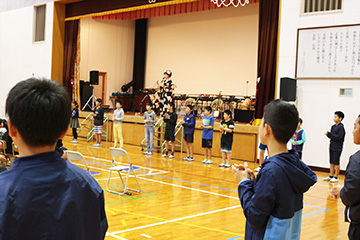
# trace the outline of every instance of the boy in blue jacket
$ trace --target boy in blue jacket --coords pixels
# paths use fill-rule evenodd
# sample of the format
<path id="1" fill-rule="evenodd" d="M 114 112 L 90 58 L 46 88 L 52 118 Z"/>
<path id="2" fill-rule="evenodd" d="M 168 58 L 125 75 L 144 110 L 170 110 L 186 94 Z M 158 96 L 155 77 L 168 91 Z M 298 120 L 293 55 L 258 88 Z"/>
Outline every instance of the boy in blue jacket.
<path id="1" fill-rule="evenodd" d="M 247 220 L 246 224 L 245 239 L 266 239 L 287 240 L 300 239 L 301 219 L 303 204 L 303 193 L 316 183 L 317 178 L 314 172 L 303 162 L 299 158 L 298 154 L 291 150 L 287 151 L 287 143 L 293 134 L 298 124 L 298 112 L 295 106 L 280 100 L 276 100 L 269 103 L 265 108 L 265 112 L 259 130 L 259 134 L 261 142 L 267 145 L 269 156 L 264 161 L 256 179 L 252 171 L 248 168 L 247 164 L 234 164 L 232 168 L 237 182 L 239 182 L 238 188 L 238 192 L 244 214 Z"/>
<path id="2" fill-rule="evenodd" d="M 195 118 L 193 114 L 192 113 L 193 106 L 191 105 L 187 105 L 186 110 L 186 115 L 185 115 L 183 120 L 180 121 L 184 128 L 184 140 L 186 143 L 186 145 L 187 157 L 182 160 L 186 161 L 194 161 L 193 154 L 193 139 L 195 127 Z"/>

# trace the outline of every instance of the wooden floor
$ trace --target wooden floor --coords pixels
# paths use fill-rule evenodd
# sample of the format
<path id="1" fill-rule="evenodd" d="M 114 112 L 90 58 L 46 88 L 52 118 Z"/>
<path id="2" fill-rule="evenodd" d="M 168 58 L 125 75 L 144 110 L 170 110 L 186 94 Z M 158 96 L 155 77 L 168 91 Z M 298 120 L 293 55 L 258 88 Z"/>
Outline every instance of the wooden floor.
<path id="1" fill-rule="evenodd" d="M 163 159 L 158 152 L 151 156 L 143 156 L 139 146 L 124 145 L 124 149 L 128 152 L 134 165 L 138 167 L 137 173 L 143 192 L 129 196 L 121 196 L 106 192 L 106 183 L 108 178 L 111 161 L 109 150 L 113 143 L 103 142 L 101 148 L 92 147 L 93 142 L 86 143 L 86 140 L 80 139 L 78 144 L 70 144 L 71 139 L 68 135 L 64 140 L 64 146 L 70 150 L 79 151 L 84 155 L 92 171 L 99 172 L 99 175 L 94 176 L 104 190 L 105 196 L 106 212 L 109 224 L 106 240 L 121 239 L 223 239 L 244 239 L 245 227 L 245 220 L 237 194 L 237 185 L 230 169 L 219 168 L 220 159 L 215 157 L 213 166 L 205 166 L 200 163 L 204 156 L 195 155 L 195 161 L 190 163 L 180 160 L 186 156 L 176 153 L 174 159 Z M 304 203 L 301 239 L 342 239 L 347 239 L 348 224 L 344 222 L 344 207 L 341 201 L 330 198 L 327 193 L 332 184 L 321 180 L 328 174 L 317 172 L 319 182 L 305 194 Z M 112 173 L 112 187 L 121 191 L 121 183 L 117 173 Z M 129 187 L 136 187 L 135 180 L 132 176 L 129 181 Z M 339 184 L 343 184 L 344 176 L 340 176 Z M 258 166 L 254 164 L 249 164 L 252 169 Z M 125 159 L 118 161 L 126 164 Z M 83 167 L 79 162 L 78 166 Z"/>

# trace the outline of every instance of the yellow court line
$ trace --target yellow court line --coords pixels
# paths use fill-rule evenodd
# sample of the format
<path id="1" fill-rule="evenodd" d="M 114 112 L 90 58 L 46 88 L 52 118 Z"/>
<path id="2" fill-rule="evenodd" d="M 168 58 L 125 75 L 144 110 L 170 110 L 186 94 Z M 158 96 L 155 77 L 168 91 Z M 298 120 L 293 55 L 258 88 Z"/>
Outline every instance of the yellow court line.
<path id="1" fill-rule="evenodd" d="M 225 233 L 238 236 L 243 236 L 242 234 L 231 232 L 213 228 L 201 226 L 193 224 L 187 223 L 187 221 L 182 221 L 184 222 L 178 221 L 177 222 L 173 222 L 175 223 L 182 224 L 183 225 L 195 227 L 203 229 Z M 125 213 L 134 215 L 144 217 L 150 218 L 163 221 L 169 221 L 169 219 L 162 218 L 139 213 L 131 212 L 129 211 L 112 208 L 110 208 L 112 211 Z M 107 209 L 109 209 L 108 207 Z"/>

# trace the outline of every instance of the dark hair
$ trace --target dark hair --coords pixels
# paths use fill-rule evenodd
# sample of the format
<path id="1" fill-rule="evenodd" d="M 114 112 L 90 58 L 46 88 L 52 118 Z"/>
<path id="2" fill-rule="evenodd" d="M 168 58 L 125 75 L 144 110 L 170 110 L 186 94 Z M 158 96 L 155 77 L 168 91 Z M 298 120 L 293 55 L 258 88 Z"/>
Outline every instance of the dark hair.
<path id="1" fill-rule="evenodd" d="M 298 121 L 298 123 L 299 121 L 302 125 L 303 121 L 300 117 Z"/>
<path id="2" fill-rule="evenodd" d="M 211 113 L 212 112 L 212 108 L 210 106 L 206 106 L 204 109 L 209 111 Z"/>
<path id="3" fill-rule="evenodd" d="M 188 106 L 191 111 L 193 110 L 193 106 L 189 104 L 189 105 L 186 106 L 187 108 Z"/>
<path id="4" fill-rule="evenodd" d="M 122 103 L 119 99 L 118 102 L 117 100 L 115 104 L 120 103 L 118 104 L 122 105 Z"/>
<path id="5" fill-rule="evenodd" d="M 286 144 L 292 136 L 296 129 L 298 124 L 299 116 L 298 112 L 295 106 L 282 100 L 278 100 L 272 101 L 265 106 L 264 115 L 264 124 L 268 124 L 271 128 L 274 135 L 275 139 L 279 142 Z"/>
<path id="6" fill-rule="evenodd" d="M 335 111 L 337 112 L 333 113 L 343 120 L 344 118 L 344 113 L 341 111 Z"/>
<path id="7" fill-rule="evenodd" d="M 76 102 L 75 100 L 71 102 L 74 104 L 75 104 L 76 107 L 78 107 L 78 105 L 77 100 Z"/>
<path id="8" fill-rule="evenodd" d="M 32 147 L 40 147 L 55 144 L 58 139 L 68 128 L 71 115 L 71 101 L 68 94 L 63 87 L 54 81 L 47 79 L 42 79 L 30 78 L 16 84 L 10 91 L 6 100 L 6 112 L 12 125 L 16 128 L 26 144 Z"/>
<path id="9" fill-rule="evenodd" d="M 148 102 L 147 101 L 146 106 L 148 106 L 152 107 L 154 105 L 150 102 Z"/>
<path id="10" fill-rule="evenodd" d="M 102 103 L 102 99 L 101 98 L 97 98 L 96 101 L 100 103 Z"/>
<path id="11" fill-rule="evenodd" d="M 175 106 L 173 102 L 169 102 L 168 105 L 169 106 L 173 107 L 174 109 Z"/>
<path id="12" fill-rule="evenodd" d="M 8 131 L 8 127 L 6 119 L 0 119 L 0 124 L 3 123 L 5 129 Z"/>
<path id="13" fill-rule="evenodd" d="M 232 112 L 229 110 L 225 110 L 224 113 L 225 113 L 229 116 L 230 116 L 231 119 L 232 117 Z"/>

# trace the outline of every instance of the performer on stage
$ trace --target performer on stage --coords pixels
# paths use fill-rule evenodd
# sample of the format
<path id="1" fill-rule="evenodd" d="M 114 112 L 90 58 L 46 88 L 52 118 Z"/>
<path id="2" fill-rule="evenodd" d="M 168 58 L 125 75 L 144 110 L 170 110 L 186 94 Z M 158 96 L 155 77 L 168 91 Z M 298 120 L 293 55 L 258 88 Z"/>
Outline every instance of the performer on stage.
<path id="1" fill-rule="evenodd" d="M 157 87 L 158 91 L 157 92 L 157 96 L 155 99 L 154 105 L 157 106 L 157 102 L 162 112 L 160 113 L 168 111 L 167 110 L 169 102 L 173 102 L 173 93 L 176 86 L 171 79 L 172 73 L 169 69 L 164 72 L 164 76 L 160 83 L 157 82 Z"/>

